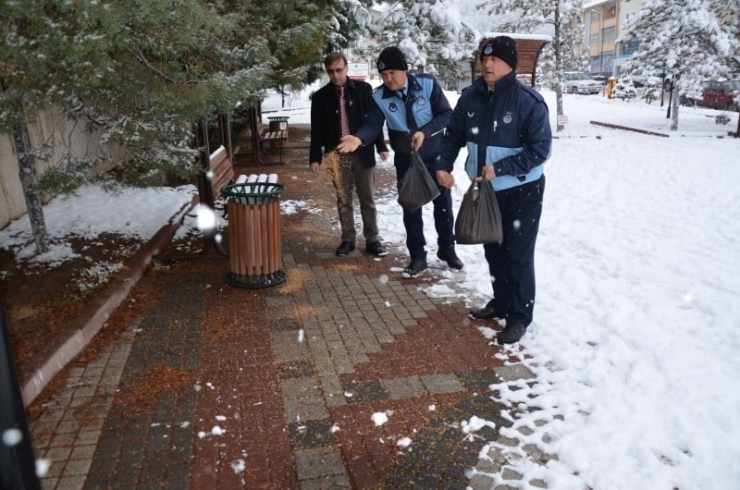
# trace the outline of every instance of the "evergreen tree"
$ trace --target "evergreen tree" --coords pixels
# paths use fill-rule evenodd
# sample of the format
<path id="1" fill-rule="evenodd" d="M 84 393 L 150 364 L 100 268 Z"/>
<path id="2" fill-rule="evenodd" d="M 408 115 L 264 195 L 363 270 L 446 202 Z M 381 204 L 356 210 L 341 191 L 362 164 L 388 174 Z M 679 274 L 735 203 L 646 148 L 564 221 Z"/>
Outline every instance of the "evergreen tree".
<path id="1" fill-rule="evenodd" d="M 461 76 L 460 61 L 470 62 L 475 48 L 475 30 L 461 19 L 457 5 L 446 0 L 431 0 L 424 2 L 412 0 L 398 0 L 388 5 L 388 9 L 384 12 L 375 30 L 382 40 L 380 48 L 391 45 L 398 46 L 406 54 L 410 69 L 419 72 L 432 72 L 441 80 L 456 83 Z M 374 57 L 379 53 L 368 53 Z"/>
<path id="2" fill-rule="evenodd" d="M 728 34 L 732 38 L 736 40 L 740 40 L 740 0 L 710 0 L 710 8 L 719 21 L 721 26 Z M 740 52 L 736 45 L 728 63 L 728 70 L 734 78 L 740 77 Z"/>
<path id="3" fill-rule="evenodd" d="M 739 39 L 728 31 L 711 10 L 711 5 L 702 0 L 675 0 L 671 2 L 665 2 L 661 0 L 649 0 L 633 17 L 628 20 L 620 40 L 636 37 L 642 41 L 626 65 L 628 73 L 654 66 L 662 66 L 672 82 L 674 90 L 671 106 L 672 116 L 671 131 L 677 130 L 679 119 L 678 102 L 681 95 L 696 88 L 701 81 L 729 75 L 729 64 L 732 56 L 738 53 Z"/>
<path id="4" fill-rule="evenodd" d="M 139 185 L 161 185 L 169 175 L 189 179 L 199 169 L 192 144 L 192 125 L 216 112 L 230 112 L 237 104 L 256 105 L 270 86 L 305 84 L 308 68 L 316 64 L 330 16 L 315 3 L 288 6 L 269 1 L 121 0 L 114 2 L 72 2 L 61 0 L 0 1 L 0 27 L 4 35 L 0 43 L 0 131 L 12 134 L 18 155 L 21 178 L 39 254 L 48 248 L 34 160 L 49 157 L 44 148 L 28 148 L 28 126 L 40 112 L 55 109 L 65 117 L 101 133 L 110 151 L 94 159 L 74 156 L 71 150 L 39 179 L 48 192 L 69 192 L 91 177 L 90 168 L 103 163 L 115 168 L 118 179 Z M 67 141 L 58 141 L 49 144 L 64 145 Z M 121 152 L 128 156 L 120 161 Z"/>
<path id="5" fill-rule="evenodd" d="M 543 2 L 539 0 L 489 0 L 480 6 L 492 16 L 504 16 L 506 20 L 498 26 L 504 32 L 528 34 L 547 33 L 552 36 L 552 42 L 544 47 L 540 60 L 540 68 L 542 68 L 545 82 L 549 81 L 553 84 L 556 94 L 557 116 L 564 115 L 562 94 L 563 82 L 563 72 L 569 70 L 582 70 L 588 62 L 587 57 L 582 48 L 583 33 L 584 31 L 582 15 L 582 0 L 555 0 L 551 2 Z M 564 126 L 557 124 L 557 131 L 563 130 Z"/>
<path id="6" fill-rule="evenodd" d="M 373 4 L 373 0 L 337 0 L 336 6 L 333 10 L 330 20 L 330 28 L 327 34 L 327 41 L 324 55 L 334 51 L 344 51 L 351 47 L 352 43 L 363 37 L 367 37 L 371 35 L 372 18 L 369 11 Z"/>

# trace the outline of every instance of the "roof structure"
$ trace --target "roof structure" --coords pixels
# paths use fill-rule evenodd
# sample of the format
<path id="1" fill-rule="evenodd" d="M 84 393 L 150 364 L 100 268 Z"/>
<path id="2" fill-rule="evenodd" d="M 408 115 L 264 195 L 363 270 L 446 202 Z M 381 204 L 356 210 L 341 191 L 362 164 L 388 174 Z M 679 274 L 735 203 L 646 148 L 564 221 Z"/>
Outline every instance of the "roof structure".
<path id="1" fill-rule="evenodd" d="M 477 78 L 482 72 L 482 68 L 478 54 L 482 46 L 494 37 L 502 35 L 508 36 L 515 40 L 518 56 L 517 73 L 521 75 L 529 75 L 532 87 L 535 87 L 537 62 L 544 46 L 552 40 L 551 36 L 547 35 L 507 33 L 485 33 L 475 53 L 475 64 L 473 78 Z"/>

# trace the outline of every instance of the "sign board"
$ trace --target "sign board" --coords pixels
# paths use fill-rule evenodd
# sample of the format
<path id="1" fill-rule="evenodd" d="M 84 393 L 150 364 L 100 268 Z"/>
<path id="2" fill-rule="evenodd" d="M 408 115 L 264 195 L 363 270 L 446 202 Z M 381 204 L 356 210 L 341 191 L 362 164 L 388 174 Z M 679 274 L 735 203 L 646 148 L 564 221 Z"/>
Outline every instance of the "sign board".
<path id="1" fill-rule="evenodd" d="M 348 63 L 348 77 L 352 79 L 357 79 L 362 80 L 366 79 L 369 75 L 369 63 Z"/>
<path id="2" fill-rule="evenodd" d="M 568 122 L 568 117 L 564 115 L 558 115 L 557 118 L 557 122 L 558 126 L 565 126 Z"/>

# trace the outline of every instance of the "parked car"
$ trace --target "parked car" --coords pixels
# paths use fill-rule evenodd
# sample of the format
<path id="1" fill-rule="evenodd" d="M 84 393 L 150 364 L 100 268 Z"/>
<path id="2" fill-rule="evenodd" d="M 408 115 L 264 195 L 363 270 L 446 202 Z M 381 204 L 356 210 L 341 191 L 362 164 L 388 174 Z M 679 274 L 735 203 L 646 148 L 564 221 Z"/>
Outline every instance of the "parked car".
<path id="1" fill-rule="evenodd" d="M 605 76 L 604 75 L 596 74 L 592 74 L 591 77 L 591 79 L 599 82 L 602 86 L 605 85 L 607 80 Z"/>
<path id="2" fill-rule="evenodd" d="M 593 80 L 589 74 L 582 72 L 564 72 L 564 84 L 566 93 L 579 94 L 599 94 L 602 89 L 602 85 L 599 81 Z"/>
<path id="3" fill-rule="evenodd" d="M 730 111 L 739 111 L 740 103 L 740 80 L 731 80 L 727 81 L 713 81 L 705 82 L 702 86 L 701 96 L 694 99 L 693 100 L 697 106 L 709 107 L 711 108 Z"/>

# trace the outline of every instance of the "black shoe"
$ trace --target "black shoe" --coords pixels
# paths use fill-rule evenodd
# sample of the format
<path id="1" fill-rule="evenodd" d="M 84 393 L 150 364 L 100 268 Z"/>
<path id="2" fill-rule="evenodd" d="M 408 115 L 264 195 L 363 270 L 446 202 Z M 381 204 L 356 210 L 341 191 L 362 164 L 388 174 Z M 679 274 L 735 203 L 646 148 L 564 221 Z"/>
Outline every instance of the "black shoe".
<path id="1" fill-rule="evenodd" d="M 463 262 L 460 260 L 455 251 L 455 245 L 451 245 L 444 249 L 439 249 L 437 253 L 437 257 L 441 260 L 446 262 L 450 268 L 459 270 L 463 268 L 464 266 Z"/>
<path id="2" fill-rule="evenodd" d="M 497 338 L 498 343 L 502 345 L 507 344 L 512 344 L 518 342 L 524 335 L 526 331 L 526 327 L 520 323 L 515 323 L 506 326 Z"/>
<path id="3" fill-rule="evenodd" d="M 480 320 L 501 320 L 505 318 L 505 314 L 496 311 L 491 308 L 486 306 L 481 308 L 473 308 L 469 310 L 469 317 L 473 319 Z"/>
<path id="4" fill-rule="evenodd" d="M 414 277 L 422 272 L 428 268 L 427 263 L 425 259 L 419 259 L 417 260 L 412 260 L 410 264 L 403 270 L 404 275 L 410 277 Z"/>
<path id="5" fill-rule="evenodd" d="M 380 257 L 384 257 L 384 256 L 388 255 L 388 251 L 385 248 L 380 241 L 377 241 L 366 244 L 366 252 L 373 255 Z"/>
<path id="6" fill-rule="evenodd" d="M 355 241 L 343 241 L 340 245 L 336 250 L 336 256 L 341 257 L 348 255 L 348 253 L 355 250 Z"/>

